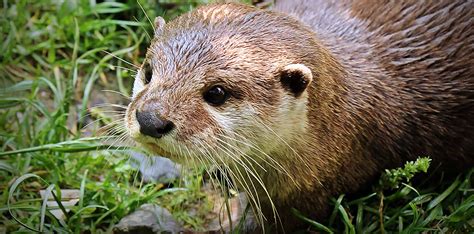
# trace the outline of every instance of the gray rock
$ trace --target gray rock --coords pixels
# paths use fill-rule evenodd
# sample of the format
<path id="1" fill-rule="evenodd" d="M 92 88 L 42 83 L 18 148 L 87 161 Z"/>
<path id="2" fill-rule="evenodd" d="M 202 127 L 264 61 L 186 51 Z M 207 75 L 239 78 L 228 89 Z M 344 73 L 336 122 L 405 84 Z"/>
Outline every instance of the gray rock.
<path id="1" fill-rule="evenodd" d="M 169 211 L 157 205 L 151 204 L 143 204 L 139 209 L 123 218 L 114 228 L 114 233 L 122 234 L 129 233 L 177 233 L 183 230 L 182 226 L 173 218 Z"/>
<path id="2" fill-rule="evenodd" d="M 181 165 L 177 164 L 166 158 L 158 156 L 148 156 L 144 154 L 134 151 L 130 151 L 131 158 L 130 160 L 131 166 L 139 169 L 145 182 L 156 182 L 165 183 L 170 182 L 180 177 Z"/>

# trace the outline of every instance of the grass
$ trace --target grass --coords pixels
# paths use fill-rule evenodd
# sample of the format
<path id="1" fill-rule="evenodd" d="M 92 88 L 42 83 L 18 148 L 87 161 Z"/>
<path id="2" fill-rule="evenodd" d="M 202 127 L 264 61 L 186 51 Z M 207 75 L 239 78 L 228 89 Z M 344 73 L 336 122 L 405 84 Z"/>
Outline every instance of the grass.
<path id="1" fill-rule="evenodd" d="M 164 184 L 143 183 L 137 170 L 128 165 L 129 159 L 124 147 L 104 146 L 100 127 L 120 119 L 120 110 L 110 104 L 126 105 L 130 90 L 136 64 L 140 64 L 150 40 L 151 26 L 144 12 L 149 16 L 163 15 L 167 20 L 195 7 L 199 2 L 177 4 L 172 1 L 152 5 L 152 1 L 142 1 L 128 0 L 123 3 L 82 0 L 64 2 L 47 0 L 32 1 L 24 0 L 5 0 L 2 4 L 0 19 L 0 37 L 2 41 L 0 59 L 0 215 L 0 232 L 19 232 L 32 231 L 55 232 L 110 232 L 115 224 L 123 217 L 145 203 L 158 203 L 171 210 L 173 214 L 191 228 L 200 229 L 209 210 L 205 195 L 201 192 L 202 171 L 198 169 L 175 183 L 175 188 L 167 188 Z M 303 219 L 307 220 L 311 230 L 319 230 L 325 232 L 403 232 L 442 231 L 473 232 L 474 199 L 470 171 L 454 179 L 444 179 L 415 189 L 408 182 L 392 181 L 398 188 L 375 187 L 373 192 L 358 198 L 349 199 L 343 196 L 334 199 L 334 211 L 327 223 L 318 223 L 295 211 Z M 78 190 L 79 197 L 76 206 L 47 206 L 47 199 L 40 196 L 39 191 L 51 191 L 55 200 L 64 200 L 65 188 Z M 65 211 L 65 218 L 59 218 L 53 215 L 53 209 Z M 199 205 L 198 214 L 191 214 L 186 211 Z M 115 90 L 105 93 L 101 90 Z"/>
<path id="2" fill-rule="evenodd" d="M 472 233 L 474 229 L 474 191 L 472 184 L 474 169 L 453 179 L 447 179 L 441 178 L 437 180 L 429 177 L 417 183 L 417 189 L 411 185 L 410 180 L 416 174 L 428 171 L 429 158 L 421 158 L 414 162 L 409 162 L 402 168 L 387 170 L 376 185 L 372 189 L 372 193 L 355 198 L 347 199 L 342 195 L 333 200 L 334 208 L 332 213 L 327 222 L 323 224 L 307 218 L 297 210 L 292 210 L 295 214 L 307 222 L 315 230 L 327 233 L 338 233 L 343 231 L 347 233 L 392 233 L 449 232 Z"/>

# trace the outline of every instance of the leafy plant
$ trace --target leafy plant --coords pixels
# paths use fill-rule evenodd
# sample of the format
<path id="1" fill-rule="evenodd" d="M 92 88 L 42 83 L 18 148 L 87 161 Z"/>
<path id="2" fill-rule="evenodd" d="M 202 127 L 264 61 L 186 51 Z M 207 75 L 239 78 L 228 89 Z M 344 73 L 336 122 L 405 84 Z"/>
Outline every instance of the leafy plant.
<path id="1" fill-rule="evenodd" d="M 380 180 L 380 185 L 384 188 L 399 188 L 399 187 L 403 181 L 408 182 L 418 173 L 422 172 L 425 173 L 427 172 L 431 161 L 431 159 L 427 157 L 423 158 L 419 158 L 415 161 L 411 161 L 406 163 L 403 168 L 390 169 L 386 169 Z"/>

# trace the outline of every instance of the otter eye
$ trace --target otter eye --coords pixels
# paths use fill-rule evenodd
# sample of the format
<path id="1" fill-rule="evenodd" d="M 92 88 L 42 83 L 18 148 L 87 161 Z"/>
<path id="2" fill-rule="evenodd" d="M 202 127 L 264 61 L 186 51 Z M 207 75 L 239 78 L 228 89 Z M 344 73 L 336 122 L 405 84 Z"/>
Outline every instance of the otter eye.
<path id="1" fill-rule="evenodd" d="M 216 106 L 222 105 L 227 100 L 229 96 L 225 89 L 222 86 L 216 85 L 207 90 L 203 95 L 204 100 L 210 104 Z"/>
<path id="2" fill-rule="evenodd" d="M 143 68 L 144 76 L 144 83 L 147 84 L 151 82 L 152 76 L 152 71 L 151 67 L 149 63 L 146 63 Z"/>

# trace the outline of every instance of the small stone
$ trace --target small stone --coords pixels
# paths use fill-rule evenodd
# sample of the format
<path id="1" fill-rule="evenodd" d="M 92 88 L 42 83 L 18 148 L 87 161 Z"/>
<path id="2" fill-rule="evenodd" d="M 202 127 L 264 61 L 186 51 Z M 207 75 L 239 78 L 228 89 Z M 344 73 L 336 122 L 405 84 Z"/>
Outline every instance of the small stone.
<path id="1" fill-rule="evenodd" d="M 74 189 L 61 189 L 61 203 L 65 208 L 66 212 L 69 212 L 71 207 L 75 205 L 79 202 L 80 198 L 80 190 Z M 57 208 L 50 208 L 49 210 L 56 218 L 61 220 L 65 220 L 66 216 L 63 211 L 59 208 L 58 208 L 58 203 L 54 199 L 50 191 L 48 194 L 46 190 L 40 190 L 40 195 L 43 200 L 46 196 L 47 197 L 47 201 L 46 203 L 47 207 L 57 207 Z"/>
<path id="2" fill-rule="evenodd" d="M 153 182 L 166 183 L 171 182 L 175 180 L 180 177 L 181 166 L 173 162 L 169 159 L 163 157 L 157 156 L 153 156 L 151 157 L 141 153 L 134 151 L 130 151 L 131 159 L 131 166 L 139 169 L 145 182 Z"/>
<path id="3" fill-rule="evenodd" d="M 153 204 L 143 204 L 139 209 L 123 218 L 114 228 L 114 233 L 123 233 L 121 234 L 130 233 L 177 233 L 183 230 L 182 226 L 174 219 L 169 211 L 157 205 Z"/>

